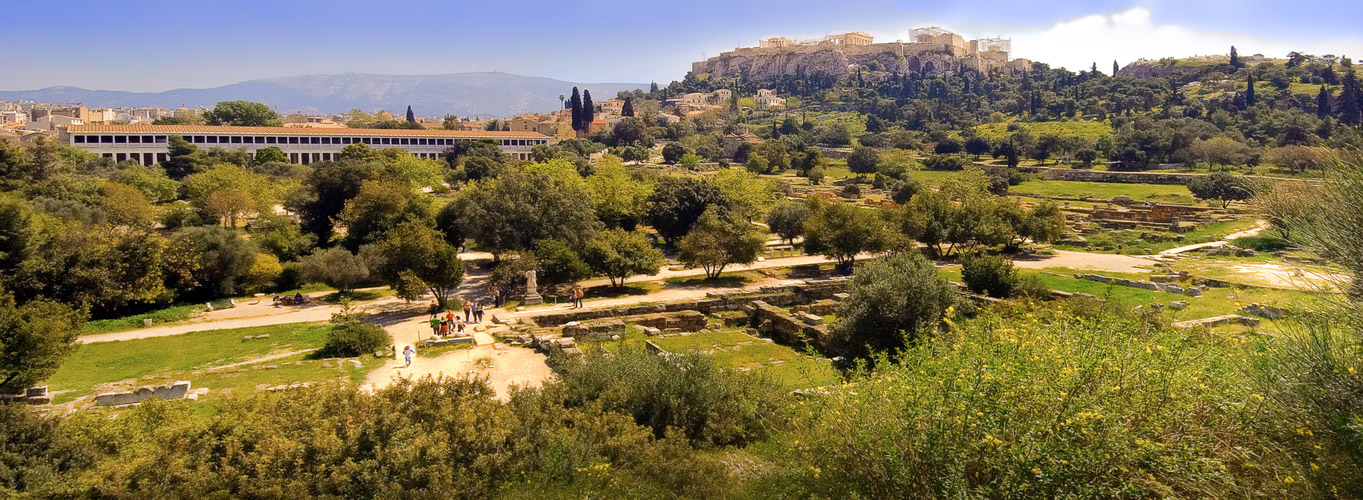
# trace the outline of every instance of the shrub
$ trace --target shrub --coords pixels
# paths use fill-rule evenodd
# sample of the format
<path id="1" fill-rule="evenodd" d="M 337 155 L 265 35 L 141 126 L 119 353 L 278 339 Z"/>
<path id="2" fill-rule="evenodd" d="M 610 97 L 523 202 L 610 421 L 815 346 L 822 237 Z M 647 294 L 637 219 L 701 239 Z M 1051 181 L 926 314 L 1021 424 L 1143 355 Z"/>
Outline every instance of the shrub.
<path id="1" fill-rule="evenodd" d="M 997 298 L 1006 298 L 1012 296 L 1015 289 L 1019 283 L 1019 277 L 1014 269 L 1012 260 L 1000 255 L 973 255 L 962 260 L 962 278 L 968 288 L 971 292 Z"/>
<path id="2" fill-rule="evenodd" d="M 856 270 L 849 289 L 849 297 L 841 303 L 837 311 L 837 319 L 830 330 L 830 337 L 836 349 L 848 355 L 863 356 L 877 352 L 903 348 L 918 337 L 922 332 L 935 330 L 945 310 L 955 302 L 957 295 L 926 258 L 916 252 L 900 254 L 866 263 Z"/>
<path id="3" fill-rule="evenodd" d="M 849 183 L 842 188 L 841 195 L 842 197 L 852 199 L 858 198 L 862 195 L 860 187 L 855 184 Z"/>
<path id="4" fill-rule="evenodd" d="M 811 185 L 817 185 L 821 184 L 825 176 L 825 171 L 823 166 L 816 166 L 808 170 L 807 177 Z"/>
<path id="5" fill-rule="evenodd" d="M 959 171 L 970 165 L 970 161 L 963 157 L 937 154 L 929 157 L 923 160 L 922 163 L 927 170 L 942 171 Z"/>
<path id="6" fill-rule="evenodd" d="M 347 320 L 333 326 L 328 334 L 326 342 L 321 351 L 323 355 L 330 357 L 353 357 L 368 353 L 373 353 L 384 347 L 392 344 L 392 340 L 386 331 L 377 325 L 351 320 Z"/>
<path id="7" fill-rule="evenodd" d="M 653 429 L 655 436 L 662 437 L 669 428 L 679 429 L 695 445 L 741 445 L 764 438 L 779 419 L 779 411 L 783 406 L 784 392 L 773 380 L 759 375 L 718 367 L 710 357 L 696 354 L 685 354 L 667 357 L 658 356 L 638 348 L 628 347 L 612 355 L 593 352 L 584 358 L 556 357 L 554 361 L 560 378 L 559 387 L 566 392 L 566 403 L 571 406 L 601 405 L 604 409 L 623 412 L 632 416 L 637 423 Z"/>

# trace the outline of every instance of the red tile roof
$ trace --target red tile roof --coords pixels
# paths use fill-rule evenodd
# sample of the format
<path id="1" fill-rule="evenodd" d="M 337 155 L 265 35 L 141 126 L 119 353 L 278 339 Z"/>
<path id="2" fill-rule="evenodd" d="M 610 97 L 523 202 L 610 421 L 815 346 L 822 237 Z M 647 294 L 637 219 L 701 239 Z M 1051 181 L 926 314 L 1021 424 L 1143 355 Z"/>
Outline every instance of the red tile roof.
<path id="1" fill-rule="evenodd" d="M 74 125 L 67 128 L 69 133 L 139 133 L 176 135 L 197 134 L 211 135 L 216 134 L 284 135 L 299 136 L 368 136 L 391 137 L 446 137 L 542 139 L 547 137 L 536 132 L 485 131 L 459 131 L 420 129 L 377 129 L 331 128 L 269 127 L 212 126 L 200 125 Z"/>

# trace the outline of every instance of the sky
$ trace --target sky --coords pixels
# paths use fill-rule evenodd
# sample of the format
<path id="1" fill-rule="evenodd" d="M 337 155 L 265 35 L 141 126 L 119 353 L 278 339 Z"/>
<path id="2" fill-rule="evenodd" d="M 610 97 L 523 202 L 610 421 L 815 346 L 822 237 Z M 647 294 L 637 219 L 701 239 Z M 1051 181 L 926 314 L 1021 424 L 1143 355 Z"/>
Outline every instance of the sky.
<path id="1" fill-rule="evenodd" d="M 995 36 L 1013 39 L 1013 55 L 1079 71 L 1095 62 L 1106 72 L 1114 59 L 1124 65 L 1134 60 L 1226 53 L 1233 44 L 1240 53 L 1282 57 L 1294 50 L 1317 55 L 1334 54 L 1363 59 L 1363 2 L 1344 0 L 1312 2 L 1197 0 L 1052 0 L 1048 1 L 790 0 L 775 1 L 697 0 L 663 2 L 616 1 L 440 0 L 46 0 L 38 2 L 6 2 L 4 40 L 0 45 L 0 90 L 26 90 L 62 85 L 109 90 L 148 91 L 211 87 L 255 79 L 314 74 L 430 74 L 495 71 L 581 82 L 665 83 L 683 77 L 692 62 L 769 37 L 818 38 L 830 33 L 865 30 L 881 42 L 908 38 L 907 29 L 938 25 L 969 38 Z"/>

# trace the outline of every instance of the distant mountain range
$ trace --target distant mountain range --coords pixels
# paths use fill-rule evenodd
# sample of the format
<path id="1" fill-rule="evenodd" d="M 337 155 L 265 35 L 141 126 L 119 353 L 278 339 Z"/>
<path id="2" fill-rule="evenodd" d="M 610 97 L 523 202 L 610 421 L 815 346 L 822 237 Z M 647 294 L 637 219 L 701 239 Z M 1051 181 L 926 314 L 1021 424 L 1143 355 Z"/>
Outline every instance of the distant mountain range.
<path id="1" fill-rule="evenodd" d="M 530 112 L 549 112 L 560 108 L 559 95 L 569 95 L 573 86 L 590 90 L 597 102 L 614 97 L 620 90 L 648 89 L 648 84 L 622 83 L 575 83 L 552 79 L 492 72 L 436 75 L 384 75 L 362 74 L 316 75 L 255 80 L 206 89 L 177 89 L 154 93 L 96 90 L 59 86 L 27 91 L 0 91 L 0 100 L 78 103 L 89 107 L 154 106 L 166 108 L 212 106 L 219 101 L 244 100 L 266 103 L 281 113 L 342 113 L 357 108 L 369 112 L 382 109 L 398 114 L 410 105 L 419 116 L 442 116 L 449 113 L 459 116 L 505 117 Z"/>

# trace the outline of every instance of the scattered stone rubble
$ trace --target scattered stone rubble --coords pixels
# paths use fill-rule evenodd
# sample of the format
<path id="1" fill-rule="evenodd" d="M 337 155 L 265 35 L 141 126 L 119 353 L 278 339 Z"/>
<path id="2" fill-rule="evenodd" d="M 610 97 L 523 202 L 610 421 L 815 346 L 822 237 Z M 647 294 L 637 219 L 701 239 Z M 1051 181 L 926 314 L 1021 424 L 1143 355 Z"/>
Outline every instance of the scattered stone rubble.
<path id="1" fill-rule="evenodd" d="M 1179 294 L 1194 297 L 1200 296 L 1206 287 L 1184 287 L 1170 283 L 1166 283 L 1143 280 L 1131 280 L 1123 278 L 1110 277 L 1093 274 L 1074 274 L 1075 278 L 1122 286 L 1138 288 L 1155 291 L 1160 291 Z"/>
<path id="2" fill-rule="evenodd" d="M 138 404 L 152 398 L 169 400 L 186 398 L 190 391 L 190 381 L 177 381 L 170 385 L 150 386 L 143 386 L 131 391 L 104 393 L 95 396 L 95 404 L 101 406 L 118 406 Z"/>

